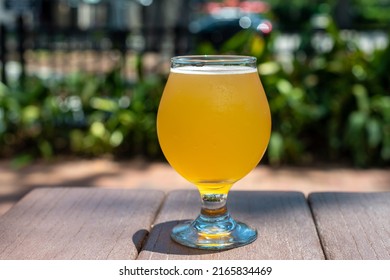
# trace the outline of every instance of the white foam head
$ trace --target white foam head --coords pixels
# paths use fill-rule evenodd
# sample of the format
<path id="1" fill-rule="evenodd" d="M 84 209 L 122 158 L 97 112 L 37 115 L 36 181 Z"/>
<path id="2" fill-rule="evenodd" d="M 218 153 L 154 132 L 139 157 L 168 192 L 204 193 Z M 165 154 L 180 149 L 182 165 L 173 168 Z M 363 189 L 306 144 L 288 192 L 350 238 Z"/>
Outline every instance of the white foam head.
<path id="1" fill-rule="evenodd" d="M 238 74 L 257 73 L 257 69 L 252 67 L 244 66 L 230 66 L 212 65 L 208 65 L 206 66 L 187 66 L 171 68 L 171 72 L 175 73 L 186 74 L 205 74 L 209 75 L 211 74 L 215 75 Z"/>

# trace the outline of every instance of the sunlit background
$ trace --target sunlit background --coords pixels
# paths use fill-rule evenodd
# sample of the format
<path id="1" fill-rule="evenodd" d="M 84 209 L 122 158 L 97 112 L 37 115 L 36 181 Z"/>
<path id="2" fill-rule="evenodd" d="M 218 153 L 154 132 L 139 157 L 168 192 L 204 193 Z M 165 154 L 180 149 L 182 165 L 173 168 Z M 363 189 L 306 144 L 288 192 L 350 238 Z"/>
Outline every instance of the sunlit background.
<path id="1" fill-rule="evenodd" d="M 72 155 L 76 157 L 97 157 L 109 155 L 119 159 L 142 156 L 152 161 L 164 160 L 157 140 L 155 122 L 157 109 L 169 68 L 169 58 L 175 55 L 192 54 L 239 54 L 256 56 L 258 60 L 258 69 L 271 106 L 273 125 L 272 137 L 263 163 L 273 166 L 290 165 L 334 164 L 357 167 L 388 167 L 390 163 L 390 0 L 288 1 L 273 0 L 265 1 L 104 0 L 0 0 L 0 75 L 0 157 L 13 160 L 21 165 L 40 159 Z"/>

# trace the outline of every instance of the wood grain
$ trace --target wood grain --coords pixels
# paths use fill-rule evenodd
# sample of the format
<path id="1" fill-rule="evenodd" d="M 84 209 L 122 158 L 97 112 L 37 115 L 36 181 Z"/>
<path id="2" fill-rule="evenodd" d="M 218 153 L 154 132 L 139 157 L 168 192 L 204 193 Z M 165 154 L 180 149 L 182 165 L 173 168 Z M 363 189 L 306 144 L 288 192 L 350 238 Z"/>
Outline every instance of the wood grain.
<path id="1" fill-rule="evenodd" d="M 326 193 L 314 193 L 309 196 L 309 200 L 325 254 L 327 259 L 390 259 L 390 192 L 370 193 L 346 193 L 328 192 Z"/>
<path id="2" fill-rule="evenodd" d="M 311 214 L 303 194 L 296 192 L 247 192 L 233 191 L 229 194 L 228 207 L 233 217 L 249 224 L 258 229 L 259 235 L 258 239 L 252 243 L 243 247 L 218 252 L 205 250 L 191 249 L 180 245 L 170 240 L 170 231 L 180 220 L 193 219 L 198 215 L 200 207 L 200 199 L 197 191 L 175 191 L 169 193 L 161 209 L 146 243 L 139 255 L 138 259 L 323 259 L 324 257 Z"/>
<path id="3" fill-rule="evenodd" d="M 27 195 L 5 214 L 0 217 L 0 259 L 135 259 L 143 241 L 147 234 L 158 210 L 164 198 L 164 193 L 157 191 L 125 190 L 78 188 L 48 188 L 46 189 L 36 189 Z"/>

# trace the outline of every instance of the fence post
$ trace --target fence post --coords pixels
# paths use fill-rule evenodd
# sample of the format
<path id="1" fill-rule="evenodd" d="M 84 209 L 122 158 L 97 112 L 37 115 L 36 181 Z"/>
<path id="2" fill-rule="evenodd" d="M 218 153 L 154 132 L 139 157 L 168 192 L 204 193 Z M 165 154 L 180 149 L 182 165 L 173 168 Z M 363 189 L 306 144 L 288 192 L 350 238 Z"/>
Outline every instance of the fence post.
<path id="1" fill-rule="evenodd" d="M 18 44 L 18 48 L 19 58 L 21 66 L 21 71 L 20 80 L 22 84 L 24 84 L 25 78 L 25 44 L 24 46 L 25 40 L 25 34 L 24 19 L 22 14 L 19 14 L 17 18 L 17 32 Z"/>
<path id="2" fill-rule="evenodd" d="M 1 65 L 1 78 L 2 83 L 7 84 L 6 67 L 6 29 L 4 24 L 2 23 L 0 23 L 0 60 L 2 64 Z"/>

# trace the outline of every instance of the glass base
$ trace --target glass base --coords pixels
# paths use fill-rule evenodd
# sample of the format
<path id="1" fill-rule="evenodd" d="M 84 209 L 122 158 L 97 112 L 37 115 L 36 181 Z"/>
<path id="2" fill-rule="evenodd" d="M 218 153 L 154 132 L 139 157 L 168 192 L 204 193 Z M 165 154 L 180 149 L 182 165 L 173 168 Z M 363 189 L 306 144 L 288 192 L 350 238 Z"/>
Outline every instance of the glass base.
<path id="1" fill-rule="evenodd" d="M 223 215 L 212 217 L 200 214 L 196 220 L 185 222 L 174 227 L 171 234 L 172 239 L 185 246 L 202 249 L 217 250 L 230 249 L 248 244 L 257 239 L 257 231 L 243 223 L 235 221 L 228 212 Z"/>

